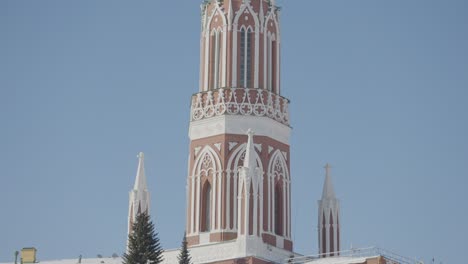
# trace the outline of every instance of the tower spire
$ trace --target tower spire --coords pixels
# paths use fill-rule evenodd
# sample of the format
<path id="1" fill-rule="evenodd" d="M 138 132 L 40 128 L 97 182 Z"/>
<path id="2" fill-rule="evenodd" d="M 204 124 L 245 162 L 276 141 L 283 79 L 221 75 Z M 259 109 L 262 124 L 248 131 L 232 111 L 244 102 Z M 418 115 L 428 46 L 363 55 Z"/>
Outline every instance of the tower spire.
<path id="1" fill-rule="evenodd" d="M 340 205 L 339 201 L 336 197 L 331 178 L 331 166 L 327 163 L 325 166 L 325 178 L 321 200 L 318 201 L 319 208 L 318 209 L 318 228 L 319 252 L 321 257 L 325 257 L 339 255 L 340 247 L 340 226 L 339 222 L 340 216 Z"/>
<path id="2" fill-rule="evenodd" d="M 255 145 L 253 139 L 254 133 L 252 129 L 248 129 L 247 133 L 248 137 L 248 141 L 247 142 L 245 159 L 244 163 L 244 167 L 249 168 L 250 172 L 251 171 L 255 170 L 256 166 L 255 147 Z"/>
<path id="3" fill-rule="evenodd" d="M 130 235 L 132 231 L 132 227 L 137 215 L 143 212 L 149 214 L 150 202 L 150 196 L 147 185 L 145 172 L 144 165 L 144 153 L 140 152 L 137 156 L 139 160 L 137 170 L 134 187 L 129 194 L 129 203 L 128 226 L 128 235 Z M 127 251 L 128 249 L 128 240 L 127 242 Z"/>
<path id="4" fill-rule="evenodd" d="M 331 167 L 329 163 L 327 163 L 324 168 L 325 168 L 325 180 L 323 188 L 322 197 L 322 199 L 334 199 L 336 198 L 330 172 L 332 167 Z"/>
<path id="5" fill-rule="evenodd" d="M 144 153 L 142 152 L 140 152 L 137 156 L 139 160 L 136 177 L 134 186 L 134 190 L 147 190 L 147 185 L 145 172 L 144 165 Z"/>

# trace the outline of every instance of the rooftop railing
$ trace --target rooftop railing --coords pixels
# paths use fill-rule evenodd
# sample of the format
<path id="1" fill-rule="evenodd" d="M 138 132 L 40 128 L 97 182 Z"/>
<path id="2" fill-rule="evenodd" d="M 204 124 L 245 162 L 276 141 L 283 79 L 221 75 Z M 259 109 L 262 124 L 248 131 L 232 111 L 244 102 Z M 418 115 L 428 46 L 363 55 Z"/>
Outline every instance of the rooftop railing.
<path id="1" fill-rule="evenodd" d="M 268 117 L 289 127 L 289 111 L 288 113 L 289 100 L 281 96 L 264 89 L 236 88 L 220 88 L 213 90 L 197 93 L 192 96 L 191 113 L 191 121 L 196 121 L 217 116 L 226 115 L 238 115 L 264 117 Z"/>
<path id="2" fill-rule="evenodd" d="M 385 258 L 387 264 L 425 264 L 421 261 L 420 261 L 402 256 L 387 250 L 382 249 L 377 247 L 368 247 L 370 248 L 353 249 L 336 252 L 331 252 L 335 255 L 324 258 L 323 257 L 324 254 L 320 254 L 308 256 L 303 256 L 286 259 L 284 263 L 300 264 L 304 264 L 308 263 L 312 264 L 316 262 L 321 264 L 321 260 L 330 260 L 322 263 L 328 263 L 341 264 L 352 263 L 352 258 L 368 258 L 381 256 L 381 257 Z"/>

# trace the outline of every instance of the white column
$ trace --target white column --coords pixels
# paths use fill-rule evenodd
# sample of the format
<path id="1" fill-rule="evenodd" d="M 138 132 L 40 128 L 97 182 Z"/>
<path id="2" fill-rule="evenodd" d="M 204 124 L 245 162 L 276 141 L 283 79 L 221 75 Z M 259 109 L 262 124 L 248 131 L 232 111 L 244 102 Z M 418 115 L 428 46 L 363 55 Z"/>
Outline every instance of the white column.
<path id="1" fill-rule="evenodd" d="M 231 196 L 230 185 L 231 173 L 229 169 L 226 172 L 226 181 L 227 179 L 226 186 L 226 224 L 226 228 L 227 230 L 231 230 L 230 225 L 231 224 L 230 217 L 231 216 L 230 213 L 231 208 L 230 207 Z"/>
<path id="2" fill-rule="evenodd" d="M 242 235 L 242 229 L 241 224 L 242 220 L 242 216 L 241 209 L 243 196 L 242 198 L 242 189 L 244 184 L 242 180 L 243 179 L 239 177 L 239 185 L 238 183 L 239 188 L 237 191 L 237 210 L 234 211 L 237 211 L 237 229 L 238 237 Z"/>
<path id="3" fill-rule="evenodd" d="M 195 226 L 195 232 L 198 233 L 199 233 L 199 228 L 200 222 L 199 224 L 200 214 L 200 183 L 200 174 L 196 175 L 197 194 L 196 197 L 196 214 L 195 221 L 196 219 Z"/>
<path id="4" fill-rule="evenodd" d="M 191 187 L 191 206 L 190 222 L 189 220 L 191 228 L 190 226 L 191 233 L 194 233 L 195 231 L 195 225 L 194 221 L 195 207 L 195 175 L 193 175 L 190 177 Z"/>
<path id="5" fill-rule="evenodd" d="M 290 182 L 288 181 L 286 181 L 286 200 L 285 207 L 286 223 L 285 236 L 286 238 L 290 238 L 290 217 L 290 201 L 289 197 L 290 191 Z"/>
<path id="6" fill-rule="evenodd" d="M 263 181 L 264 183 L 263 171 L 260 176 L 260 195 L 259 199 L 260 205 L 260 219 L 259 223 L 260 237 L 261 237 L 264 230 L 263 229 L 263 215 L 264 217 L 263 208 L 263 188 Z"/>
<path id="7" fill-rule="evenodd" d="M 271 175 L 269 172 L 267 175 L 267 181 L 268 195 L 267 218 L 268 225 L 267 226 L 267 232 L 271 232 L 271 214 L 272 216 L 271 203 L 272 199 L 271 182 L 272 182 Z"/>
<path id="8" fill-rule="evenodd" d="M 238 182 L 239 178 L 238 176 L 238 172 L 237 167 L 234 171 L 234 189 L 233 187 L 234 192 L 233 197 L 234 197 L 233 204 L 234 205 L 233 212 L 234 213 L 233 220 L 234 221 L 233 228 L 235 230 L 240 230 L 238 215 L 238 211 L 240 207 L 239 200 L 239 195 Z"/>
<path id="9" fill-rule="evenodd" d="M 222 228 L 221 223 L 222 225 L 222 220 L 221 222 L 222 216 L 221 210 L 222 196 L 222 172 L 221 170 L 218 174 L 218 201 L 217 206 L 218 204 L 217 215 L 217 225 L 219 230 L 223 229 Z"/>
<path id="10" fill-rule="evenodd" d="M 279 35 L 277 36 L 276 47 L 276 65 L 275 70 L 276 68 L 276 89 L 278 94 L 280 94 L 280 58 L 280 46 Z"/>
<path id="11" fill-rule="evenodd" d="M 213 172 L 213 177 L 212 175 L 213 181 L 211 197 L 211 204 L 210 211 L 211 209 L 210 215 L 211 219 L 210 223 L 211 225 L 211 230 L 209 231 L 213 231 L 215 229 L 216 221 L 216 216 L 215 211 L 216 213 L 216 208 L 215 204 L 216 202 L 217 186 L 217 172 Z"/>
<path id="12" fill-rule="evenodd" d="M 287 213 L 286 208 L 287 210 L 286 203 L 286 185 L 287 183 L 285 179 L 283 179 L 283 193 L 282 191 L 283 197 L 283 209 L 282 207 L 283 215 L 283 237 L 286 237 L 286 232 L 287 234 L 286 227 L 287 229 L 286 223 Z"/>
<path id="13" fill-rule="evenodd" d="M 245 185 L 244 183 L 245 189 L 244 202 L 245 206 L 244 207 L 245 210 L 244 215 L 244 226 L 245 228 L 244 233 L 247 237 L 249 235 L 250 225 L 250 220 L 249 222 L 250 214 L 250 181 L 244 178 L 244 179 Z"/>
<path id="14" fill-rule="evenodd" d="M 253 227 L 253 235 L 256 236 L 257 234 L 258 213 L 258 189 L 257 182 L 253 180 L 252 179 L 253 189 L 253 211 L 253 223 L 252 221 Z"/>
<path id="15" fill-rule="evenodd" d="M 268 89 L 267 84 L 267 47 L 267 31 L 266 26 L 263 32 L 263 51 L 264 55 L 263 68 L 263 81 L 264 89 Z"/>
<path id="16" fill-rule="evenodd" d="M 272 207 L 271 205 L 272 210 L 272 214 L 271 217 L 272 221 L 271 232 L 274 234 L 276 234 L 276 226 L 275 224 L 276 220 L 275 213 L 276 193 L 276 189 L 274 185 L 275 184 L 274 182 L 275 180 L 273 176 L 272 179 L 272 197 L 271 201 Z"/>

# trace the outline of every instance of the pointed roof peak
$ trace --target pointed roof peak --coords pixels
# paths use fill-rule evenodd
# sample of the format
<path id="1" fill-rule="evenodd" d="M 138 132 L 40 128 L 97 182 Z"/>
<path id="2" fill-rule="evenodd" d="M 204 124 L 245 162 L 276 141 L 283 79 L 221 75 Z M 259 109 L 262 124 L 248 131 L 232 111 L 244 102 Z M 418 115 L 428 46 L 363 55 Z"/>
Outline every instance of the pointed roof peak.
<path id="1" fill-rule="evenodd" d="M 252 129 L 248 129 L 247 133 L 248 137 L 247 145 L 246 146 L 246 152 L 244 160 L 244 167 L 251 169 L 255 169 L 256 167 L 255 145 L 254 142 L 253 137 L 255 133 L 254 133 Z"/>
<path id="2" fill-rule="evenodd" d="M 336 199 L 336 198 L 331 177 L 330 169 L 332 168 L 329 163 L 327 163 L 324 168 L 325 168 L 325 180 L 323 188 L 322 197 L 322 199 Z"/>
<path id="3" fill-rule="evenodd" d="M 142 152 L 140 152 L 137 156 L 139 160 L 136 177 L 135 181 L 134 190 L 143 190 L 147 189 L 147 185 L 146 180 L 144 165 L 144 153 Z"/>

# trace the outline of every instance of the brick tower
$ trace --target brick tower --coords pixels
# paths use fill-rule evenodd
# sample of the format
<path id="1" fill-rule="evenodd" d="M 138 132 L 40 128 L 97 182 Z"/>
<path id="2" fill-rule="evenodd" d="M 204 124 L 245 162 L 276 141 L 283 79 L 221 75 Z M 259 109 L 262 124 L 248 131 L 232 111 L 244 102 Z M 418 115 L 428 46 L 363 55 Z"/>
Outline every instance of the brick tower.
<path id="1" fill-rule="evenodd" d="M 190 126 L 189 130 L 190 146 L 187 185 L 187 219 L 186 224 L 187 240 L 195 255 L 204 247 L 206 254 L 214 257 L 200 257 L 199 262 L 213 262 L 247 257 L 251 260 L 273 261 L 290 257 L 293 247 L 291 236 L 291 190 L 289 141 L 291 129 L 289 123 L 288 100 L 280 95 L 280 53 L 281 37 L 279 27 L 280 9 L 273 0 L 209 0 L 201 4 L 200 75 L 199 92 L 192 96 Z"/>

